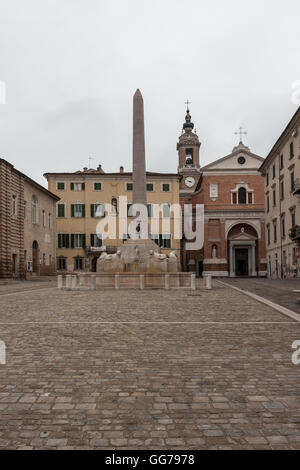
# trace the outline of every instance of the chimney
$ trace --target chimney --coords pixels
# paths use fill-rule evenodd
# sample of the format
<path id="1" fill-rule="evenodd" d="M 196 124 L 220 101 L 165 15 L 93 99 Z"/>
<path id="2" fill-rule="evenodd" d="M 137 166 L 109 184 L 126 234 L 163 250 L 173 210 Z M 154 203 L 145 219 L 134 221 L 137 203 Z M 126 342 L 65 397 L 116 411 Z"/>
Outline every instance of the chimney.
<path id="1" fill-rule="evenodd" d="M 103 169 L 102 171 L 102 166 L 100 163 L 97 168 L 97 172 L 98 172 L 102 173 Z"/>
<path id="2" fill-rule="evenodd" d="M 124 173 L 124 167 L 122 166 L 120 166 L 120 173 Z"/>

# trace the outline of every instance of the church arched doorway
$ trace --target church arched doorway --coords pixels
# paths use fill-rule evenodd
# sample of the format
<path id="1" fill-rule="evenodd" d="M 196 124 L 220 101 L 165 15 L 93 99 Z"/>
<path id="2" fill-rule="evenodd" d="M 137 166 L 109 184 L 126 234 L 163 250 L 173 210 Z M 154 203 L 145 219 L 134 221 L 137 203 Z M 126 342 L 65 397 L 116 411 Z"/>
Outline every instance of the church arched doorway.
<path id="1" fill-rule="evenodd" d="M 40 266 L 39 261 L 39 246 L 37 241 L 35 239 L 32 244 L 32 271 L 37 275 L 39 275 Z"/>
<path id="2" fill-rule="evenodd" d="M 230 277 L 238 277 L 257 276 L 258 271 L 257 266 L 258 240 L 258 234 L 254 227 L 245 223 L 238 223 L 232 227 L 228 233 L 227 239 L 228 247 L 228 261 Z"/>

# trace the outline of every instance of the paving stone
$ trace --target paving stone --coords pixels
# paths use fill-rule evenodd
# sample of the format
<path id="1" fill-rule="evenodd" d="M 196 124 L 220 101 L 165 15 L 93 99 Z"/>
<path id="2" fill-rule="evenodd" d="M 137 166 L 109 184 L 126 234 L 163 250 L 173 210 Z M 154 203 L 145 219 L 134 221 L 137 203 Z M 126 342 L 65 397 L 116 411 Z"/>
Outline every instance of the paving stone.
<path id="1" fill-rule="evenodd" d="M 33 292 L 7 297 L 0 284 L 0 339 L 6 342 L 9 361 L 1 366 L 0 401 L 0 449 L 151 449 L 155 448 L 196 449 L 300 449 L 299 375 L 297 367 L 291 363 L 292 341 L 300 339 L 300 325 L 270 308 L 226 287 L 216 286 L 210 293 L 201 289 L 201 297 L 190 296 L 184 291 L 124 291 L 69 292 L 52 289 L 50 281 L 48 290 L 41 291 L 37 282 Z"/>

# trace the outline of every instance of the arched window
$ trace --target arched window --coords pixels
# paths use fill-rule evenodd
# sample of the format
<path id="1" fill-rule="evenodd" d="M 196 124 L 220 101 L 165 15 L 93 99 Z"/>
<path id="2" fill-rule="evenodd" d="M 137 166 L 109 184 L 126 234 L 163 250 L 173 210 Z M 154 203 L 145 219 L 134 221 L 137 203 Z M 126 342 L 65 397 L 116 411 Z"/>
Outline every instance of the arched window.
<path id="1" fill-rule="evenodd" d="M 211 252 L 211 258 L 215 259 L 216 257 L 217 259 L 217 247 L 216 245 L 212 245 Z"/>
<path id="2" fill-rule="evenodd" d="M 32 223 L 37 224 L 38 222 L 38 204 L 36 196 L 32 196 Z"/>
<path id="3" fill-rule="evenodd" d="M 111 201 L 112 211 L 113 213 L 117 213 L 118 211 L 118 207 L 117 198 L 113 197 Z"/>
<path id="4" fill-rule="evenodd" d="M 247 202 L 247 192 L 245 188 L 244 187 L 240 187 L 238 191 L 238 203 L 241 204 L 246 204 Z"/>

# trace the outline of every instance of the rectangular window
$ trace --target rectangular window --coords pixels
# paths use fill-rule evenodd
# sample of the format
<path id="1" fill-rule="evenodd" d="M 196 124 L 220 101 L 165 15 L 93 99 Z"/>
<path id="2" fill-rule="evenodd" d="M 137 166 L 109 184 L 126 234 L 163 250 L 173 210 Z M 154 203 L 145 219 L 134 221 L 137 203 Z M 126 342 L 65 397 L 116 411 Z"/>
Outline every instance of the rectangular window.
<path id="1" fill-rule="evenodd" d="M 146 187 L 147 191 L 153 192 L 154 190 L 154 184 L 152 183 L 147 183 Z"/>
<path id="2" fill-rule="evenodd" d="M 267 244 L 270 245 L 270 226 L 268 223 L 267 228 Z"/>
<path id="3" fill-rule="evenodd" d="M 294 145 L 292 141 L 290 144 L 290 158 L 293 158 L 294 156 Z"/>
<path id="4" fill-rule="evenodd" d="M 154 217 L 154 209 L 153 204 L 149 203 L 151 204 L 147 204 L 147 209 L 148 217 Z"/>
<path id="5" fill-rule="evenodd" d="M 105 204 L 103 203 L 93 203 L 95 204 L 91 204 L 91 217 L 99 218 L 100 217 L 104 217 L 105 215 Z"/>
<path id="6" fill-rule="evenodd" d="M 85 204 L 71 204 L 71 217 L 80 218 L 84 218 L 85 216 Z"/>
<path id="7" fill-rule="evenodd" d="M 127 216 L 129 217 L 133 217 L 132 212 L 132 204 L 127 204 Z"/>
<path id="8" fill-rule="evenodd" d="M 275 220 L 273 223 L 273 234 L 274 236 L 273 241 L 276 242 L 277 242 L 277 223 Z"/>
<path id="9" fill-rule="evenodd" d="M 292 193 L 295 189 L 295 183 L 294 172 L 293 170 L 290 174 L 291 191 Z"/>
<path id="10" fill-rule="evenodd" d="M 44 228 L 46 225 L 46 214 L 44 210 L 42 212 L 42 222 Z"/>
<path id="11" fill-rule="evenodd" d="M 291 225 L 293 228 L 296 224 L 295 219 L 295 213 L 293 210 L 291 213 Z"/>
<path id="12" fill-rule="evenodd" d="M 168 183 L 163 183 L 162 186 L 162 191 L 165 192 L 170 192 L 170 184 Z"/>
<path id="13" fill-rule="evenodd" d="M 267 213 L 269 212 L 270 208 L 270 204 L 269 195 L 267 195 L 266 199 Z"/>
<path id="14" fill-rule="evenodd" d="M 57 270 L 66 270 L 66 258 L 58 257 L 57 260 Z"/>
<path id="15" fill-rule="evenodd" d="M 274 164 L 272 169 L 273 173 L 273 180 L 275 178 L 276 174 L 276 168 Z"/>
<path id="16" fill-rule="evenodd" d="M 273 193 L 273 205 L 275 208 L 276 204 L 276 191 L 274 188 Z"/>
<path id="17" fill-rule="evenodd" d="M 280 169 L 283 169 L 284 165 L 283 160 L 283 154 L 281 154 L 280 157 Z"/>
<path id="18" fill-rule="evenodd" d="M 49 258 L 49 265 L 52 265 L 52 256 L 50 253 Z"/>
<path id="19" fill-rule="evenodd" d="M 65 217 L 65 204 L 59 203 L 61 204 L 57 204 L 57 217 L 63 217 L 61 218 Z"/>
<path id="20" fill-rule="evenodd" d="M 166 203 L 164 203 L 163 206 L 162 214 L 163 218 L 170 218 L 170 205 Z"/>
<path id="21" fill-rule="evenodd" d="M 100 182 L 94 182 L 94 190 L 97 191 L 101 191 L 102 189 L 102 183 Z"/>
<path id="22" fill-rule="evenodd" d="M 126 191 L 132 191 L 133 189 L 133 183 L 126 183 Z"/>
<path id="23" fill-rule="evenodd" d="M 158 245 L 159 245 L 159 241 L 160 239 L 158 234 L 151 234 L 150 236 L 153 241 Z"/>
<path id="24" fill-rule="evenodd" d="M 70 186 L 71 190 L 76 191 L 81 191 L 85 190 L 85 183 L 81 182 L 71 182 Z"/>
<path id="25" fill-rule="evenodd" d="M 296 252 L 296 248 L 294 247 L 293 246 L 292 253 L 292 264 L 295 265 L 297 264 Z"/>
<path id="26" fill-rule="evenodd" d="M 74 270 L 83 270 L 83 258 L 79 257 L 75 257 L 74 260 Z"/>
<path id="27" fill-rule="evenodd" d="M 166 248 L 169 249 L 171 248 L 171 234 L 160 234 L 159 237 L 159 243 L 160 247 Z"/>
<path id="28" fill-rule="evenodd" d="M 284 181 L 281 181 L 280 184 L 280 197 L 281 201 L 284 200 Z"/>
<path id="29" fill-rule="evenodd" d="M 58 191 L 63 190 L 65 190 L 65 182 L 57 182 L 56 184 L 56 188 Z"/>
<path id="30" fill-rule="evenodd" d="M 44 252 L 42 255 L 42 263 L 45 264 L 46 264 L 46 255 Z"/>
<path id="31" fill-rule="evenodd" d="M 12 214 L 15 215 L 16 215 L 17 211 L 17 198 L 14 194 L 14 196 L 12 196 Z"/>
<path id="32" fill-rule="evenodd" d="M 48 225 L 51 230 L 52 227 L 52 215 L 50 212 L 48 215 Z"/>
<path id="33" fill-rule="evenodd" d="M 71 248 L 85 248 L 85 234 L 71 234 Z"/>
<path id="34" fill-rule="evenodd" d="M 269 184 L 269 173 L 267 173 L 266 176 L 266 186 L 270 185 Z"/>
<path id="35" fill-rule="evenodd" d="M 284 238 L 285 238 L 285 218 L 283 215 L 281 218 L 281 237 Z"/>
<path id="36" fill-rule="evenodd" d="M 57 247 L 60 248 L 69 248 L 69 234 L 58 233 L 57 236 Z"/>
<path id="37" fill-rule="evenodd" d="M 102 237 L 100 237 L 95 233 L 91 233 L 90 236 L 90 241 L 91 247 L 101 247 L 102 245 Z"/>

